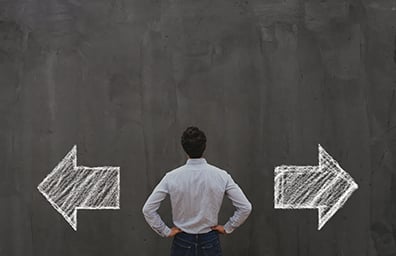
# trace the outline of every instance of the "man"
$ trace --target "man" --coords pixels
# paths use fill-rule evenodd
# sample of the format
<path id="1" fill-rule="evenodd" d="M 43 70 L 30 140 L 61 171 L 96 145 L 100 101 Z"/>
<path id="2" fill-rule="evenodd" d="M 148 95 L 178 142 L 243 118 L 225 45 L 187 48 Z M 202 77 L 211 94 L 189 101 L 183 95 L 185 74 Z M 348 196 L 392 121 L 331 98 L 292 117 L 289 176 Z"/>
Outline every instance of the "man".
<path id="1" fill-rule="evenodd" d="M 179 167 L 167 173 L 155 188 L 143 207 L 143 213 L 146 220 L 153 230 L 163 237 L 174 237 L 171 250 L 171 256 L 192 256 L 211 255 L 222 256 L 219 238 L 219 234 L 229 234 L 244 222 L 250 213 L 252 206 L 242 191 L 227 172 L 215 166 L 209 164 L 202 156 L 206 146 L 206 135 L 196 127 L 188 127 L 184 132 L 181 139 L 182 146 L 189 157 L 185 165 Z M 174 227 L 170 228 L 165 224 L 157 212 L 161 203 L 168 193 L 170 197 Z M 224 195 L 228 197 L 236 209 L 233 215 L 223 226 L 218 224 L 218 215 Z"/>

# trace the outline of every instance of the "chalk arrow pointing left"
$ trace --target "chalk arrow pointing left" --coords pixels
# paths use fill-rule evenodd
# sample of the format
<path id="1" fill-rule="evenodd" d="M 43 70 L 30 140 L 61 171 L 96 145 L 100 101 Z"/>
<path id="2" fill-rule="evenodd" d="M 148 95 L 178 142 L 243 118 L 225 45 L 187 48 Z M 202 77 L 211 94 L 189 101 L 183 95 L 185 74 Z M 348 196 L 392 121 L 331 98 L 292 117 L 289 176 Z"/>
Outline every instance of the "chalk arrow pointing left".
<path id="1" fill-rule="evenodd" d="M 72 227 L 77 232 L 77 210 L 82 209 L 120 209 L 119 201 L 120 195 L 120 168 L 107 166 L 99 167 L 95 167 L 77 166 L 77 147 L 73 146 L 69 153 L 58 164 L 38 186 L 38 189 L 48 201 L 64 218 Z"/>
<path id="2" fill-rule="evenodd" d="M 321 145 L 318 145 L 319 155 L 319 166 L 291 166 L 283 165 L 275 168 L 274 185 L 274 207 L 277 209 L 318 209 L 318 230 L 320 230 L 333 215 L 342 207 L 358 186 L 352 177 L 345 171 L 339 165 L 324 149 Z"/>

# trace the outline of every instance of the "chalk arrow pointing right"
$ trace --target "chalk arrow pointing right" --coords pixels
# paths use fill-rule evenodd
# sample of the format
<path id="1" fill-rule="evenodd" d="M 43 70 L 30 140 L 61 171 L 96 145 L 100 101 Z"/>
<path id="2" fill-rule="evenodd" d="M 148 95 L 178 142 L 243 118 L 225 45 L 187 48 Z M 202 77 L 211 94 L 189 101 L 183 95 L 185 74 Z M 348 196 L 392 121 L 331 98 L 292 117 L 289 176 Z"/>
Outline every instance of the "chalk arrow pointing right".
<path id="1" fill-rule="evenodd" d="M 358 189 L 358 185 L 348 173 L 342 169 L 338 163 L 327 153 L 321 145 L 318 145 L 319 151 L 319 166 L 290 166 L 284 165 L 276 167 L 274 173 L 274 208 L 279 209 L 318 209 L 318 230 L 320 230 L 333 215 L 341 208 L 356 189 Z"/>
<path id="2" fill-rule="evenodd" d="M 38 189 L 50 203 L 65 219 L 72 227 L 76 232 L 77 228 L 77 209 L 89 209 L 93 210 L 104 209 L 119 209 L 120 179 L 119 167 L 104 166 L 102 167 L 95 167 L 77 166 L 77 148 L 75 145 L 64 158 L 46 177 L 38 186 Z"/>

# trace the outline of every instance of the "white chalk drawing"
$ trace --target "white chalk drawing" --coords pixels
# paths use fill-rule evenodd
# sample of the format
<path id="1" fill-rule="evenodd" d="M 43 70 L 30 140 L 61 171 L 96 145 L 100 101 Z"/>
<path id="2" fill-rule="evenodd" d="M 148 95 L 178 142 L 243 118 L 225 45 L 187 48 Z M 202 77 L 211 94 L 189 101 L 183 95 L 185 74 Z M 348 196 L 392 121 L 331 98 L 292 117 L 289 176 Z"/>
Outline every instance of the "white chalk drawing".
<path id="1" fill-rule="evenodd" d="M 327 153 L 321 145 L 318 145 L 319 151 L 319 166 L 290 166 L 284 165 L 276 167 L 274 173 L 274 209 L 318 209 L 318 230 L 320 230 L 326 223 L 344 204 L 356 189 L 358 189 L 358 185 L 348 173 L 342 169 L 338 163 Z"/>
<path id="2" fill-rule="evenodd" d="M 107 166 L 99 167 L 95 167 L 77 166 L 77 148 L 76 144 L 64 158 L 38 186 L 38 189 L 50 203 L 64 218 L 72 227 L 77 232 L 77 210 L 82 209 L 91 209 L 95 210 L 102 209 L 120 209 L 119 201 L 120 195 L 120 168 Z"/>

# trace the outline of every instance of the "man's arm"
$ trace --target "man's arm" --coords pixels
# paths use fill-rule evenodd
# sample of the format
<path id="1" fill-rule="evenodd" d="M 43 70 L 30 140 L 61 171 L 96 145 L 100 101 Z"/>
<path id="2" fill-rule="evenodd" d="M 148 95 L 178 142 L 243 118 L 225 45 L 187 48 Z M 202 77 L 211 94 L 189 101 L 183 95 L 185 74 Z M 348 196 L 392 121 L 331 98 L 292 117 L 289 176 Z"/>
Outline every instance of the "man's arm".
<path id="1" fill-rule="evenodd" d="M 143 207 L 142 211 L 147 222 L 154 231 L 163 237 L 167 237 L 171 234 L 172 230 L 164 223 L 157 211 L 159 209 L 161 202 L 165 199 L 167 194 L 168 194 L 168 190 L 166 182 L 166 174 L 160 182 L 155 188 L 152 193 L 148 198 L 146 202 Z"/>
<path id="2" fill-rule="evenodd" d="M 252 208 L 251 204 L 243 192 L 240 188 L 234 181 L 229 174 L 226 187 L 226 196 L 231 200 L 233 205 L 236 209 L 233 215 L 227 222 L 224 226 L 224 231 L 228 234 L 233 232 L 235 228 L 239 227 L 247 218 L 251 212 Z"/>

